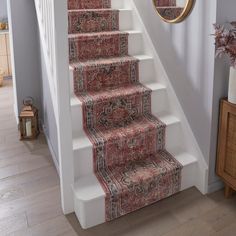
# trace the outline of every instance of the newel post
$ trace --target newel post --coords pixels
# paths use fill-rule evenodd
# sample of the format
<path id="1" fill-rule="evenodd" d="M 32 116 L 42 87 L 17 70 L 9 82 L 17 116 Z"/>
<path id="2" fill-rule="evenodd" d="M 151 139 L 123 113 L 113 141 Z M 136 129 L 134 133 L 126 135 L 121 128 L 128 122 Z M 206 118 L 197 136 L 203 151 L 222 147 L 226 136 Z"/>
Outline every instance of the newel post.
<path id="1" fill-rule="evenodd" d="M 69 75 L 68 43 L 68 33 L 67 0 L 53 0 L 54 12 L 55 48 L 55 57 L 56 71 L 55 75 L 56 81 L 56 91 L 58 111 L 58 118 L 57 116 L 58 124 L 57 130 L 58 132 L 58 142 L 60 179 L 62 206 L 64 214 L 70 213 L 74 211 L 73 198 L 72 185 L 74 182 L 74 175 L 72 143 L 72 126 L 71 121 L 70 98 Z"/>

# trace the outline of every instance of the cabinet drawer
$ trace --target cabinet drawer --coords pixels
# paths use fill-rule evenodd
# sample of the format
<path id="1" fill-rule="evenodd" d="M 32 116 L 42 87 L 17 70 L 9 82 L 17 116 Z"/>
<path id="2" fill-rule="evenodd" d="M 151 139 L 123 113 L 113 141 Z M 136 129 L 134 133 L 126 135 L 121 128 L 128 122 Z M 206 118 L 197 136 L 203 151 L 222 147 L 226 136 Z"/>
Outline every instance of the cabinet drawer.
<path id="1" fill-rule="evenodd" d="M 221 105 L 220 125 L 219 129 L 218 146 L 218 151 L 217 170 L 217 174 L 224 179 L 225 182 L 232 188 L 236 190 L 236 105 L 230 103 L 226 100 L 222 100 Z"/>

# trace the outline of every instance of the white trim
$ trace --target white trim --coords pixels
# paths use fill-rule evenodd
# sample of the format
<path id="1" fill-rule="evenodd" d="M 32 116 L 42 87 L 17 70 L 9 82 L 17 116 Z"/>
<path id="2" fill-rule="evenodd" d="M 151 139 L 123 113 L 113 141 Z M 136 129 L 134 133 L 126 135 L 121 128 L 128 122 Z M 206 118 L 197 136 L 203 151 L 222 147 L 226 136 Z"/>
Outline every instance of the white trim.
<path id="1" fill-rule="evenodd" d="M 58 175 L 60 176 L 59 168 L 59 164 L 57 160 L 57 157 L 55 153 L 49 137 L 47 134 L 45 125 L 42 125 L 43 133 L 46 139 L 48 147 L 52 157 L 52 159 L 56 168 Z"/>
<path id="2" fill-rule="evenodd" d="M 224 188 L 224 183 L 220 180 L 217 181 L 208 185 L 208 194 L 215 192 L 223 188 Z"/>

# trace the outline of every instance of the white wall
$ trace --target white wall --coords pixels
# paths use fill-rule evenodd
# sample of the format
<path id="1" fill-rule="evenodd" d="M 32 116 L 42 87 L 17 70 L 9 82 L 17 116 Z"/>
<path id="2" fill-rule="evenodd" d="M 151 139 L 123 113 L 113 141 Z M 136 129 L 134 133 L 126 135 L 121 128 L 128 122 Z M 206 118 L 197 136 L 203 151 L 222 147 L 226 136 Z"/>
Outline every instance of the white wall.
<path id="1" fill-rule="evenodd" d="M 45 62 L 41 51 L 37 21 L 34 1 L 30 0 L 9 0 L 9 14 L 10 32 L 12 36 L 13 82 L 14 82 L 15 94 L 16 115 L 18 116 L 18 112 L 21 108 L 23 98 L 27 96 L 32 96 L 35 100 L 40 112 L 40 118 L 46 135 L 50 144 L 51 151 L 52 151 L 56 159 L 58 156 L 57 131 L 55 117 L 53 112 L 52 101 L 50 94 L 48 80 L 45 66 Z"/>
<path id="2" fill-rule="evenodd" d="M 0 0 L 0 20 L 3 18 L 7 18 L 7 0 Z"/>
<path id="3" fill-rule="evenodd" d="M 214 75 L 214 40 L 210 35 L 213 31 L 212 25 L 216 20 L 216 1 L 197 0 L 191 15 L 182 23 L 172 25 L 162 22 L 156 13 L 153 7 L 152 0 L 142 1 L 144 0 L 134 0 L 144 23 L 167 73 L 192 129 L 207 163 L 209 163 L 210 155 L 211 140 L 212 128 L 217 129 L 216 124 L 212 125 L 212 111 L 213 97 Z"/>
<path id="4" fill-rule="evenodd" d="M 41 77 L 40 62 L 39 39 L 35 9 L 34 5 L 34 1 L 30 0 L 8 0 L 8 11 L 10 32 L 11 46 L 12 61 L 13 71 L 13 78 L 15 93 L 15 110 L 17 117 L 22 106 L 23 99 L 27 96 L 31 96 L 35 99 L 35 104 L 39 109 L 41 115 L 42 115 L 41 102 Z"/>

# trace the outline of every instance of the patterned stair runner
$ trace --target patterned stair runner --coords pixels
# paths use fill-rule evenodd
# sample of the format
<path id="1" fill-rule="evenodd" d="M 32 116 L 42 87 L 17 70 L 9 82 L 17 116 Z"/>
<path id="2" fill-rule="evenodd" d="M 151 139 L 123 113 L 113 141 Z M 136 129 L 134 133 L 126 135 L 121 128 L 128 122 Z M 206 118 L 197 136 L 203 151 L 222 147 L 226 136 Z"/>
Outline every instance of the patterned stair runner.
<path id="1" fill-rule="evenodd" d="M 70 10 L 69 13 L 69 34 L 72 34 L 84 32 L 84 33 L 89 32 L 93 32 L 110 31 L 119 30 L 119 11 L 117 10 L 104 9 L 101 9 L 97 10 Z"/>
<path id="2" fill-rule="evenodd" d="M 165 136 L 166 126 L 157 118 L 151 114 L 151 95 L 152 91 L 139 82 L 139 61 L 135 58 L 128 55 L 128 33 L 119 31 L 117 10 L 110 9 L 110 1 L 102 0 L 69 0 L 68 5 L 69 9 L 69 53 L 70 63 L 73 68 L 74 86 L 74 92 L 82 103 L 83 111 L 83 127 L 93 145 L 93 158 L 94 172 L 106 194 L 105 203 L 106 220 L 109 221 L 177 193 L 180 189 L 182 165 L 165 150 Z"/>

